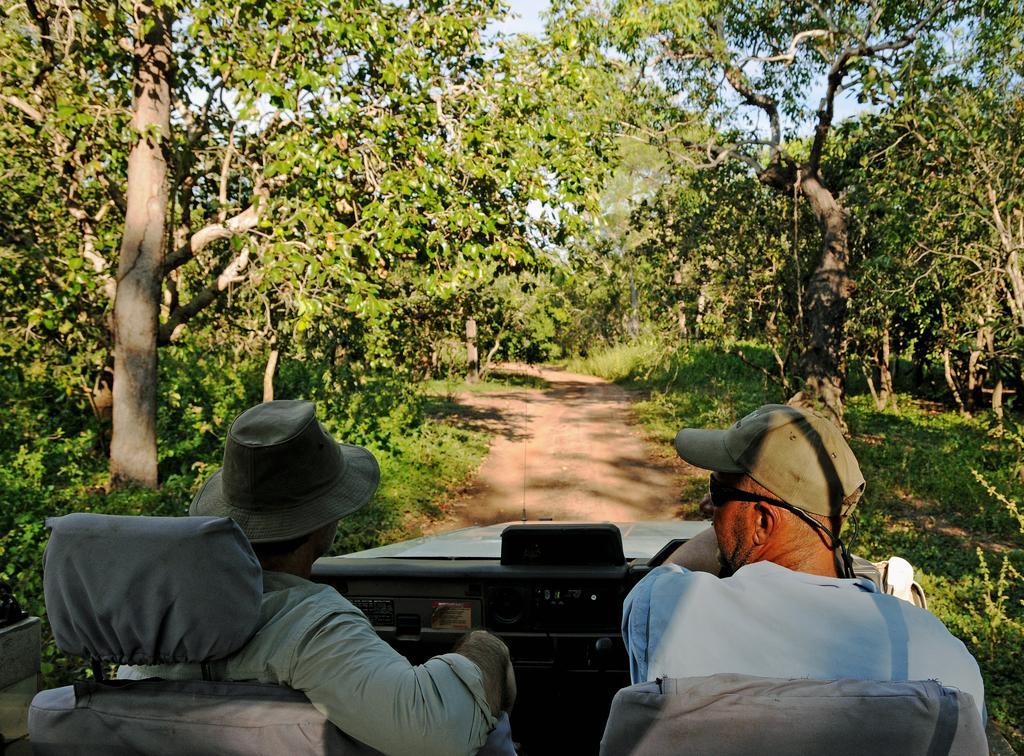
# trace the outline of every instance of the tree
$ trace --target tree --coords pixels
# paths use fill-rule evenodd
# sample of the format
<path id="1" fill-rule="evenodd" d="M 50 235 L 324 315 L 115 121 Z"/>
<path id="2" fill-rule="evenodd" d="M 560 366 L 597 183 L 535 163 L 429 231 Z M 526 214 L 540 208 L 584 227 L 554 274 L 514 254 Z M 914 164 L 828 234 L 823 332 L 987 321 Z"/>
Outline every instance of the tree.
<path id="1" fill-rule="evenodd" d="M 956 22 L 955 6 L 950 0 L 867 2 L 705 2 L 620 0 L 609 8 L 577 7 L 562 11 L 575 16 L 581 34 L 598 35 L 626 57 L 641 72 L 636 91 L 645 90 L 661 101 L 662 116 L 652 123 L 625 122 L 624 129 L 688 154 L 695 167 L 713 167 L 728 161 L 740 161 L 764 184 L 790 196 L 795 192 L 807 203 L 820 229 L 820 254 L 804 290 L 806 341 L 800 363 L 805 388 L 794 400 L 820 405 L 843 427 L 844 325 L 853 282 L 850 277 L 847 212 L 829 185 L 821 162 L 833 128 L 837 96 L 845 90 L 858 90 L 866 97 L 882 91 L 896 97 L 897 76 L 912 56 L 921 54 L 937 33 Z M 816 109 L 806 107 L 820 85 L 824 90 Z M 808 142 L 797 138 L 804 123 L 813 129 Z"/>
<path id="2" fill-rule="evenodd" d="M 294 346 L 347 354 L 372 371 L 406 358 L 394 341 L 396 303 L 410 286 L 442 300 L 500 260 L 507 267 L 534 263 L 545 248 L 582 226 L 582 210 L 593 191 L 588 177 L 601 173 L 603 135 L 572 126 L 572 92 L 588 75 L 554 51 L 529 40 L 488 43 L 482 33 L 504 9 L 497 0 L 460 0 L 450 4 L 289 0 L 274 3 L 195 0 L 105 3 L 31 0 L 13 7 L 2 32 L 2 139 L 11 176 L 40 178 L 3 189 L 14 209 L 33 208 L 34 224 L 13 216 L 3 247 L 11 252 L 2 273 L 19 295 L 14 321 L 39 325 L 31 337 L 73 358 L 67 381 L 94 386 L 114 355 L 114 437 L 111 466 L 112 481 L 156 484 L 156 347 L 177 343 L 194 325 L 239 320 Z M 559 210 L 537 220 L 525 210 L 531 201 Z M 390 274 L 409 265 L 417 272 L 392 286 Z M 29 257 L 44 273 L 32 277 Z"/>
<path id="3" fill-rule="evenodd" d="M 669 179 L 669 167 L 663 154 L 644 142 L 620 138 L 618 146 L 619 154 L 616 170 L 604 189 L 599 226 L 601 237 L 625 267 L 630 305 L 626 320 L 628 337 L 635 339 L 640 333 L 640 296 L 637 278 L 636 250 L 647 238 L 650 230 L 643 226 L 636 226 L 630 222 L 636 206 L 648 199 Z"/>
<path id="4" fill-rule="evenodd" d="M 884 385 L 888 370 L 883 352 L 898 356 L 912 344 L 916 380 L 921 380 L 928 358 L 940 364 L 949 393 L 964 414 L 988 404 L 1000 418 L 1004 396 L 1022 387 L 1020 352 L 1024 339 L 1024 303 L 1020 261 L 1020 206 L 1024 176 L 1024 148 L 1020 126 L 1022 96 L 1021 61 L 1022 9 L 1019 2 L 989 9 L 958 32 L 957 42 L 938 57 L 916 61 L 896 106 L 841 129 L 832 158 L 834 180 L 840 185 L 853 212 L 854 248 L 863 288 L 858 292 L 856 313 L 850 328 L 861 355 L 874 355 Z"/>
<path id="5" fill-rule="evenodd" d="M 711 170 L 680 167 L 675 179 L 635 212 L 632 224 L 647 229 L 648 239 L 637 251 L 657 279 L 648 282 L 660 309 L 655 318 L 665 324 L 686 325 L 686 336 L 713 340 L 718 343 L 755 338 L 770 349 L 775 364 L 769 375 L 786 390 L 790 390 L 801 321 L 801 274 L 816 257 L 817 247 L 811 235 L 800 232 L 814 223 L 792 200 L 765 186 L 734 162 L 727 162 Z"/>
<path id="6" fill-rule="evenodd" d="M 869 291 L 859 298 L 858 322 L 863 327 L 870 311 L 905 344 L 912 338 L 920 344 L 914 351 L 929 354 L 942 363 L 948 390 L 963 413 L 970 413 L 985 402 L 1000 416 L 1009 380 L 1021 385 L 1021 347 L 1024 343 L 1024 287 L 1020 259 L 1022 240 L 1020 203 L 1024 192 L 1024 145 L 1018 123 L 1022 114 L 1020 96 L 1000 89 L 959 88 L 951 82 L 945 91 L 913 106 L 865 123 L 866 130 L 885 134 L 879 141 L 888 147 L 872 160 L 862 151 L 862 178 L 850 201 L 889 212 L 873 212 L 858 220 L 866 253 L 862 268 Z"/>
<path id="7" fill-rule="evenodd" d="M 110 451 L 111 481 L 115 486 L 131 481 L 152 487 L 157 484 L 156 406 L 157 400 L 157 345 L 168 192 L 164 145 L 170 139 L 171 83 L 173 71 L 171 32 L 172 18 L 167 7 L 158 7 L 151 0 L 136 3 L 133 13 L 138 27 L 133 44 L 133 101 L 131 127 L 137 136 L 128 155 L 124 228 L 119 255 L 113 311 L 114 359 L 113 406 L 113 432 Z"/>

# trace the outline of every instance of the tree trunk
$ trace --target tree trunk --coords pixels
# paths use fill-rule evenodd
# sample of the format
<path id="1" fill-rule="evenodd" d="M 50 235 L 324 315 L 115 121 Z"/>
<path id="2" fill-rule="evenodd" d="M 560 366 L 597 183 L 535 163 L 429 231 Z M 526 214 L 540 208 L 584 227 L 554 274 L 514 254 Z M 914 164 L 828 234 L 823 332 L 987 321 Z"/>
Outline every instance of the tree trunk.
<path id="1" fill-rule="evenodd" d="M 114 344 L 113 427 L 110 456 L 111 485 L 137 484 L 149 487 L 157 486 L 156 412 L 157 408 L 157 343 L 159 320 L 161 273 L 164 254 L 166 213 L 168 201 L 167 170 L 163 144 L 170 136 L 170 86 L 172 71 L 171 30 L 169 12 L 151 0 L 144 0 L 135 4 L 135 16 L 139 29 L 146 30 L 145 37 L 136 37 L 134 51 L 134 108 L 132 126 L 138 137 L 128 157 L 125 227 L 120 249 L 114 312 Z"/>
<path id="2" fill-rule="evenodd" d="M 689 337 L 686 313 L 685 301 L 681 299 L 676 302 L 677 310 L 677 314 L 676 319 L 678 332 L 685 340 Z M 673 282 L 677 287 L 681 287 L 683 279 L 682 271 L 677 269 L 673 274 Z"/>
<path id="3" fill-rule="evenodd" d="M 890 349 L 890 333 L 887 326 L 882 333 L 881 352 L 879 360 L 880 386 L 880 397 L 882 401 L 882 405 L 880 409 L 883 409 L 891 403 L 895 411 L 896 407 L 896 400 L 895 396 L 893 375 L 890 371 L 891 354 Z"/>
<path id="4" fill-rule="evenodd" d="M 975 349 L 970 352 L 967 370 L 967 387 L 965 399 L 968 408 L 971 412 L 982 405 L 984 374 L 986 367 L 982 359 L 987 342 L 987 328 L 979 317 L 979 327 L 976 333 L 975 342 Z"/>
<path id="5" fill-rule="evenodd" d="M 950 350 L 946 347 L 943 352 L 944 373 L 948 388 L 952 394 L 962 416 L 969 417 L 970 415 L 963 401 L 952 365 Z"/>
<path id="6" fill-rule="evenodd" d="M 822 232 L 822 248 L 821 257 L 804 294 L 804 313 L 808 336 L 808 345 L 800 360 L 800 367 L 804 382 L 803 390 L 790 401 L 820 409 L 845 432 L 846 428 L 843 416 L 843 399 L 844 385 L 843 368 L 845 344 L 844 333 L 848 300 L 852 285 L 848 272 L 848 224 L 846 212 L 815 174 L 802 176 L 800 188 L 807 199 Z"/>
<path id="7" fill-rule="evenodd" d="M 1005 268 L 1007 276 L 1010 282 L 1009 293 L 1009 303 L 1019 327 L 1024 327 L 1024 274 L 1022 274 L 1019 251 L 1014 247 L 1009 252 Z"/>
<path id="8" fill-rule="evenodd" d="M 868 389 L 873 401 L 874 405 L 878 411 L 884 410 L 885 405 L 880 398 L 876 388 L 872 370 L 867 363 L 862 361 L 861 365 Z"/>
<path id="9" fill-rule="evenodd" d="M 630 300 L 630 313 L 627 320 L 627 333 L 631 339 L 636 339 L 639 335 L 639 296 L 636 284 L 633 264 L 631 259 L 628 268 L 629 278 Z"/>
<path id="10" fill-rule="evenodd" d="M 1004 417 L 1003 408 L 1003 400 L 1004 388 L 1002 378 L 997 378 L 992 391 L 992 396 L 991 407 L 999 423 L 1002 423 Z"/>
<path id="11" fill-rule="evenodd" d="M 705 285 L 706 284 L 702 283 L 700 289 L 697 300 L 697 308 L 695 330 L 695 338 L 699 339 L 703 337 L 703 324 L 707 301 Z"/>
<path id="12" fill-rule="evenodd" d="M 467 379 L 470 383 L 478 381 L 480 377 L 479 366 L 479 360 L 477 344 L 477 324 L 474 318 L 469 318 L 466 322 L 466 340 L 468 371 Z"/>
<path id="13" fill-rule="evenodd" d="M 279 358 L 279 351 L 275 337 L 271 342 L 271 348 L 265 368 L 263 379 L 263 402 L 270 402 L 274 400 L 274 380 Z"/>
<path id="14" fill-rule="evenodd" d="M 504 332 L 500 332 L 495 338 L 494 343 L 491 348 L 487 353 L 483 361 L 480 372 L 482 377 L 486 377 L 489 373 L 491 369 L 493 359 L 500 348 Z"/>
<path id="15" fill-rule="evenodd" d="M 913 353 L 913 384 L 915 389 L 921 388 L 924 383 L 926 364 L 930 347 L 921 335 L 916 338 Z"/>
<path id="16" fill-rule="evenodd" d="M 993 385 L 991 406 L 999 424 L 1003 422 L 1003 401 L 1004 387 L 1002 377 L 1002 370 L 996 349 L 995 334 L 991 326 L 985 326 L 984 331 L 985 345 L 987 349 L 989 362 L 987 374 Z M 995 318 L 994 303 L 990 300 L 987 310 L 990 319 Z"/>

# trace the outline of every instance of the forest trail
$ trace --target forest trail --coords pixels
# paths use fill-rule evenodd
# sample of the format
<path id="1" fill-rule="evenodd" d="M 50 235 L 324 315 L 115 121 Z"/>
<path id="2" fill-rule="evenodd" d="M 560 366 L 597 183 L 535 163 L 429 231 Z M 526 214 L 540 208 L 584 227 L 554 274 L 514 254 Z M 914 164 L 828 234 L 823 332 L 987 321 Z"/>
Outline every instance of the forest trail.
<path id="1" fill-rule="evenodd" d="M 555 368 L 508 366 L 512 370 L 547 380 L 547 388 L 513 388 L 484 393 L 465 393 L 457 395 L 457 421 L 494 434 L 489 451 L 475 479 L 447 506 L 447 515 L 427 529 L 431 532 L 522 519 L 524 510 L 529 520 L 631 521 L 672 518 L 679 514 L 682 481 L 698 472 L 676 456 L 669 445 L 660 450 L 646 440 L 632 418 L 632 398 L 626 390 L 597 377 L 573 374 Z"/>

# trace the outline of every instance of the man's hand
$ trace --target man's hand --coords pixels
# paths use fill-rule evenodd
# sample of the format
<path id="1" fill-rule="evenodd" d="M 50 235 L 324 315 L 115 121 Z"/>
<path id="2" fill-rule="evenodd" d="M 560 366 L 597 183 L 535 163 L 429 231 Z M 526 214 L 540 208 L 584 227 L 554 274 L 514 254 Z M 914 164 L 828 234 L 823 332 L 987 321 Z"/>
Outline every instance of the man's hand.
<path id="1" fill-rule="evenodd" d="M 517 693 L 517 687 L 508 649 L 503 641 L 485 630 L 476 630 L 468 633 L 459 640 L 453 650 L 471 660 L 480 668 L 483 678 L 486 696 L 492 715 L 498 716 L 503 712 L 509 712 L 514 704 Z"/>

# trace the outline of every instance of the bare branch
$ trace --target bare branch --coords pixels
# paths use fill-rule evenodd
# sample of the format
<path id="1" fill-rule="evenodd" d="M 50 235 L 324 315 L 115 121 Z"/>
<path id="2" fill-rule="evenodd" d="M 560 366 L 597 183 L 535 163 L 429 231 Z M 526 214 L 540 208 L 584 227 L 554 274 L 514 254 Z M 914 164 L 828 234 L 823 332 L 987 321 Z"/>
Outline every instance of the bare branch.
<path id="1" fill-rule="evenodd" d="M 771 132 L 771 154 L 774 159 L 781 145 L 782 137 L 781 123 L 777 103 L 771 98 L 766 95 L 756 92 L 741 67 L 723 61 L 723 72 L 726 80 L 729 84 L 744 100 L 748 104 L 759 108 L 768 116 Z M 720 17 L 715 24 L 715 33 L 722 45 L 726 47 L 725 31 Z"/>
<path id="2" fill-rule="evenodd" d="M 824 29 L 815 29 L 802 31 L 794 35 L 786 52 L 780 54 L 769 56 L 752 56 L 745 58 L 740 62 L 739 67 L 741 68 L 749 62 L 760 62 L 764 63 L 783 62 L 789 65 L 795 60 L 797 49 L 801 43 L 808 39 L 827 36 L 832 32 Z"/>
<path id="3" fill-rule="evenodd" d="M 188 302 L 172 311 L 166 322 L 159 326 L 158 345 L 165 345 L 176 339 L 187 322 L 193 317 L 215 301 L 231 284 L 243 281 L 245 277 L 243 273 L 249 262 L 249 249 L 247 245 L 239 255 L 235 257 L 213 281 Z"/>
<path id="4" fill-rule="evenodd" d="M 22 99 L 12 95 L 0 94 L 0 99 L 18 110 L 29 119 L 36 124 L 41 124 L 44 119 L 43 114 L 37 109 Z"/>
<path id="5" fill-rule="evenodd" d="M 732 88 L 743 97 L 746 103 L 757 107 L 764 111 L 768 117 L 772 136 L 771 141 L 773 154 L 781 144 L 781 123 L 777 105 L 775 101 L 765 95 L 755 92 L 745 74 L 737 67 L 727 66 L 725 70 L 725 77 Z"/>
<path id="6" fill-rule="evenodd" d="M 223 79 L 217 78 L 211 82 L 206 91 L 206 98 L 203 104 L 198 121 L 198 125 L 194 129 L 190 129 L 187 140 L 190 146 L 194 147 L 199 141 L 209 130 L 209 116 L 214 97 L 223 87 Z"/>
<path id="7" fill-rule="evenodd" d="M 761 173 L 764 169 L 754 157 L 742 151 L 742 144 L 736 143 L 722 145 L 711 142 L 702 143 L 679 140 L 679 144 L 688 148 L 688 152 L 679 152 L 670 148 L 666 147 L 671 155 L 695 169 L 701 170 L 715 168 L 732 159 L 739 161 L 747 165 L 756 173 Z M 694 154 L 703 154 L 707 160 L 702 162 L 695 159 Z"/>
<path id="8" fill-rule="evenodd" d="M 254 200 L 250 206 L 226 221 L 209 224 L 192 235 L 188 243 L 180 247 L 164 261 L 164 275 L 190 261 L 205 248 L 215 241 L 247 233 L 256 226 L 265 210 L 269 196 L 269 189 L 265 184 L 254 190 Z"/>
<path id="9" fill-rule="evenodd" d="M 771 143 L 764 140 L 742 140 L 726 144 L 720 144 L 710 140 L 704 142 L 678 137 L 673 139 L 670 134 L 685 124 L 677 122 L 664 129 L 655 130 L 620 121 L 620 126 L 637 133 L 624 132 L 618 135 L 624 138 L 664 149 L 673 157 L 696 169 L 710 169 L 721 165 L 731 158 L 747 164 L 758 174 L 764 170 L 756 158 L 744 152 L 743 148 L 753 146 L 771 146 Z M 696 160 L 694 154 L 703 154 L 707 160 L 703 162 Z M 673 145 L 679 145 L 687 151 L 681 152 L 673 149 Z"/>
<path id="10" fill-rule="evenodd" d="M 770 145 L 773 159 L 781 146 L 782 138 L 781 123 L 777 103 L 766 95 L 756 92 L 742 68 L 743 63 L 757 58 L 748 58 L 738 64 L 720 61 L 724 77 L 729 84 L 743 99 L 745 103 L 759 108 L 765 112 L 769 120 L 771 131 Z M 669 42 L 663 39 L 662 48 L 665 52 L 652 61 L 657 63 L 660 58 L 665 57 L 677 61 L 694 60 L 694 59 L 715 61 L 716 57 L 712 50 L 706 49 L 687 52 L 673 51 Z M 712 25 L 714 33 L 723 47 L 727 47 L 723 20 L 719 16 Z"/>
<path id="11" fill-rule="evenodd" d="M 953 0 L 939 0 L 925 16 L 909 30 L 900 36 L 877 44 L 858 47 L 849 49 L 856 57 L 867 57 L 876 55 L 881 52 L 903 49 L 913 43 L 919 35 L 939 14 L 943 9 L 952 4 Z"/>
<path id="12" fill-rule="evenodd" d="M 233 128 L 229 136 L 228 143 L 222 163 L 219 183 L 218 200 L 220 207 L 218 214 L 218 218 L 219 222 L 224 223 L 226 219 L 228 200 L 227 196 L 228 192 L 228 182 L 230 174 L 230 167 L 232 156 L 234 151 Z"/>

